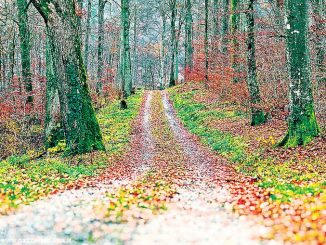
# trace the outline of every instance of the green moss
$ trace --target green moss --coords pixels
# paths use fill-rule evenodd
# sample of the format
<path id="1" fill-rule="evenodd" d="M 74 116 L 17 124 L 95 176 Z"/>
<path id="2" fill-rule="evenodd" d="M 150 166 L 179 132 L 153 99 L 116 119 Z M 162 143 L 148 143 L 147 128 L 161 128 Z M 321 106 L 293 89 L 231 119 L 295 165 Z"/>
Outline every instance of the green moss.
<path id="1" fill-rule="evenodd" d="M 250 152 L 248 148 L 248 139 L 225 132 L 220 131 L 215 128 L 211 127 L 209 123 L 213 120 L 220 119 L 231 118 L 237 120 L 247 115 L 232 104 L 214 105 L 214 106 L 196 102 L 194 96 L 202 91 L 179 92 L 180 85 L 169 90 L 171 99 L 178 115 L 186 128 L 192 133 L 200 137 L 201 141 L 223 156 L 231 162 L 235 163 L 236 170 L 250 176 L 257 178 L 261 187 L 270 189 L 271 199 L 286 202 L 301 195 L 317 195 L 324 190 L 325 175 L 321 175 L 317 172 L 318 166 L 325 164 L 318 158 L 316 160 L 304 162 L 302 160 L 299 165 L 305 170 L 299 170 L 292 168 L 298 164 L 291 161 L 280 163 L 274 158 L 262 158 L 261 154 L 265 149 L 259 148 L 254 152 Z M 315 184 L 311 184 L 312 180 Z"/>
<path id="2" fill-rule="evenodd" d="M 251 124 L 252 126 L 256 126 L 264 124 L 266 121 L 266 117 L 265 113 L 261 110 L 259 110 L 257 111 L 252 113 L 252 117 Z"/>
<path id="3" fill-rule="evenodd" d="M 320 131 L 318 126 L 316 117 L 313 105 L 311 104 L 307 106 L 306 113 L 302 115 L 296 117 L 297 119 L 298 120 L 290 119 L 289 122 L 289 128 L 286 136 L 285 137 L 279 144 L 281 146 L 289 147 L 289 148 L 298 146 L 299 145 L 304 145 L 304 146 L 310 143 L 314 138 L 318 136 Z"/>
<path id="4" fill-rule="evenodd" d="M 245 152 L 247 145 L 241 137 L 235 137 L 229 133 L 219 131 L 215 129 L 209 128 L 205 125 L 213 118 L 217 119 L 220 118 L 234 118 L 239 116 L 243 116 L 243 114 L 238 112 L 226 110 L 224 111 L 211 110 L 208 106 L 200 103 L 194 102 L 193 97 L 199 91 L 194 91 L 183 93 L 177 93 L 172 88 L 171 93 L 171 98 L 174 103 L 174 106 L 179 116 L 182 120 L 185 126 L 194 134 L 200 136 L 202 142 L 211 146 L 215 150 L 233 162 L 239 162 L 245 158 Z"/>
<path id="5" fill-rule="evenodd" d="M 0 195 L 1 199 L 0 206 L 0 214 L 5 213 L 22 205 L 30 203 L 56 190 L 64 188 L 67 184 L 72 183 L 77 180 L 82 180 L 88 176 L 93 176 L 99 173 L 111 163 L 108 161 L 112 155 L 122 155 L 128 144 L 131 135 L 132 123 L 139 113 L 142 100 L 142 91 L 128 98 L 128 102 L 129 106 L 127 110 L 120 111 L 118 101 L 113 102 L 99 112 L 97 116 L 99 121 L 106 147 L 108 151 L 107 153 L 99 152 L 92 154 L 87 154 L 71 157 L 62 158 L 57 152 L 65 148 L 65 142 L 61 142 L 56 147 L 52 148 L 51 155 L 45 158 L 37 160 L 33 160 L 29 155 L 17 156 L 12 156 L 5 160 L 0 162 Z"/>

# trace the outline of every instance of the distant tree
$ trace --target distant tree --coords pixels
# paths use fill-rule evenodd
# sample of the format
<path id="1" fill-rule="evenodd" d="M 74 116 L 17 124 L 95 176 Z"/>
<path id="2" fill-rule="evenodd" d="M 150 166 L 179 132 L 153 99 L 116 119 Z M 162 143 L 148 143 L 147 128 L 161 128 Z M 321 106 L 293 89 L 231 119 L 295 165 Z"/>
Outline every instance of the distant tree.
<path id="1" fill-rule="evenodd" d="M 219 12 L 219 0 L 212 0 L 213 16 L 213 34 L 215 39 L 217 39 L 217 38 L 219 34 L 219 20 L 218 16 Z"/>
<path id="2" fill-rule="evenodd" d="M 221 23 L 221 52 L 225 54 L 226 54 L 227 50 L 227 46 L 228 40 L 227 36 L 229 32 L 229 0 L 222 0 L 222 5 L 223 11 Z"/>
<path id="3" fill-rule="evenodd" d="M 31 60 L 31 54 L 30 33 L 28 21 L 27 7 L 27 3 L 28 4 L 26 0 L 17 0 L 18 14 L 18 22 L 20 42 L 21 65 L 22 73 L 22 78 L 26 93 L 29 94 L 27 98 L 27 103 L 32 104 L 33 100 L 33 95 L 32 97 L 31 93 L 33 89 L 32 84 Z"/>
<path id="4" fill-rule="evenodd" d="M 60 105 L 60 114 L 63 125 L 65 138 L 67 145 L 67 153 L 74 154 L 89 152 L 95 150 L 104 150 L 99 126 L 92 105 L 87 82 L 87 78 L 81 52 L 81 43 L 79 19 L 76 13 L 76 6 L 74 0 L 32 0 L 33 4 L 43 18 L 46 24 L 48 39 L 50 47 L 49 51 L 52 58 L 54 77 L 53 81 L 57 83 Z"/>
<path id="5" fill-rule="evenodd" d="M 91 26 L 92 8 L 92 0 L 88 0 L 87 5 L 87 10 L 86 27 L 86 31 L 84 45 L 84 62 L 86 70 L 88 69 L 89 59 L 89 41 L 91 30 Z"/>
<path id="6" fill-rule="evenodd" d="M 104 35 L 104 14 L 105 6 L 107 2 L 106 0 L 99 0 L 98 5 L 98 52 L 98 61 L 97 78 L 97 82 L 96 89 L 98 93 L 101 93 L 102 92 L 102 88 L 103 82 L 102 83 L 103 75 L 104 63 L 103 59 L 103 55 Z"/>
<path id="7" fill-rule="evenodd" d="M 262 124 L 266 121 L 265 115 L 263 110 L 258 107 L 261 100 L 259 88 L 259 85 L 257 81 L 257 71 L 255 52 L 255 33 L 254 4 L 254 0 L 247 0 L 247 9 L 246 13 L 247 21 L 247 30 L 248 34 L 247 39 L 247 59 L 248 65 L 247 63 L 248 71 L 247 84 L 250 96 L 251 110 L 251 125 L 254 126 Z"/>
<path id="8" fill-rule="evenodd" d="M 317 85 L 321 85 L 326 83 L 326 74 L 325 76 L 326 70 L 325 65 L 326 43 L 326 39 L 325 34 L 322 33 L 325 32 L 326 28 L 326 1 L 324 0 L 312 0 L 312 6 L 314 17 L 314 21 L 316 36 L 315 40 L 316 54 L 317 76 Z"/>
<path id="9" fill-rule="evenodd" d="M 186 0 L 186 4 L 185 9 L 186 7 L 185 22 L 185 43 L 184 41 L 185 47 L 185 71 L 189 73 L 191 73 L 191 72 L 193 68 L 193 51 L 194 53 L 193 46 L 193 24 L 192 9 L 192 5 L 191 0 Z M 188 80 L 187 76 L 185 79 Z"/>
<path id="10" fill-rule="evenodd" d="M 205 58 L 205 83 L 206 87 L 208 84 L 209 76 L 208 78 L 209 64 L 209 52 L 208 33 L 209 9 L 209 1 L 207 0 L 205 0 L 205 27 L 204 40 Z"/>
<path id="11" fill-rule="evenodd" d="M 303 0 L 299 1 L 295 0 L 286 0 L 286 26 L 287 34 L 286 32 L 287 50 L 291 82 L 290 83 L 290 103 L 289 107 L 290 113 L 288 123 L 288 131 L 286 136 L 280 144 L 281 146 L 294 147 L 298 145 L 306 145 L 315 137 L 319 135 L 319 129 L 316 118 L 315 113 L 311 77 L 310 57 L 308 33 L 309 16 L 308 11 L 308 0 Z"/>
<path id="12" fill-rule="evenodd" d="M 160 83 L 161 89 L 163 89 L 165 85 L 165 81 L 164 83 L 165 77 L 165 64 L 166 56 L 167 40 L 167 19 L 166 6 L 166 2 L 167 1 L 163 0 L 161 4 L 159 6 L 159 10 L 161 18 L 162 26 L 161 40 L 160 59 Z"/>
<path id="13" fill-rule="evenodd" d="M 131 95 L 132 87 L 131 65 L 130 48 L 129 38 L 130 26 L 130 7 L 129 0 L 121 0 L 121 25 L 122 29 L 121 38 L 121 45 L 120 43 L 121 50 L 120 55 L 121 53 L 120 62 L 120 69 L 121 85 L 122 95 L 123 93 L 123 98 L 127 97 Z"/>
<path id="14" fill-rule="evenodd" d="M 239 29 L 240 25 L 240 8 L 239 8 L 241 0 L 230 0 L 230 13 L 231 11 L 230 20 L 230 34 L 232 35 L 231 46 L 232 50 L 231 55 L 231 61 L 232 67 L 235 73 L 233 81 L 235 82 L 235 83 L 239 81 L 239 76 L 240 67 L 239 58 L 240 46 L 238 38 Z"/>
<path id="15" fill-rule="evenodd" d="M 169 3 L 171 15 L 171 27 L 170 25 L 171 31 L 171 38 L 170 42 L 171 48 L 170 50 L 171 54 L 171 60 L 170 75 L 170 79 L 169 86 L 171 87 L 176 85 L 175 70 L 175 62 L 177 58 L 176 56 L 175 58 L 175 49 L 177 48 L 176 37 L 176 19 L 177 11 L 176 4 L 176 0 L 169 0 Z"/>

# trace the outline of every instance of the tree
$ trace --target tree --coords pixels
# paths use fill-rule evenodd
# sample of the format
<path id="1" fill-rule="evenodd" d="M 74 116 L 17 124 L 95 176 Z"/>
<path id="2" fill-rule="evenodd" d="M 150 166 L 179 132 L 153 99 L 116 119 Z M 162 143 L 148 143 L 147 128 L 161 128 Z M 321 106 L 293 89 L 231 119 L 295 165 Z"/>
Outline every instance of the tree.
<path id="1" fill-rule="evenodd" d="M 205 0 L 205 36 L 204 40 L 205 56 L 205 85 L 208 86 L 208 82 L 209 78 L 208 76 L 209 64 L 208 55 L 209 57 L 209 49 L 208 44 L 209 46 L 208 39 L 208 12 L 209 4 L 208 0 Z"/>
<path id="2" fill-rule="evenodd" d="M 190 74 L 193 68 L 193 45 L 192 41 L 193 37 L 193 26 L 192 9 L 192 5 L 191 0 L 186 0 L 186 4 L 185 9 L 186 7 L 185 22 L 185 70 L 185 75 Z M 185 79 L 188 80 L 187 76 Z"/>
<path id="3" fill-rule="evenodd" d="M 122 101 L 125 97 L 127 97 L 131 95 L 132 88 L 131 65 L 130 48 L 129 35 L 130 23 L 130 19 L 129 0 L 121 0 L 121 24 L 122 28 L 121 41 L 121 50 L 120 65 L 121 87 L 123 97 Z"/>
<path id="4" fill-rule="evenodd" d="M 102 87 L 103 71 L 104 67 L 103 54 L 104 34 L 104 14 L 105 6 L 107 1 L 105 0 L 99 0 L 98 7 L 98 61 L 97 80 L 96 89 L 98 93 L 101 93 L 102 91 Z"/>
<path id="5" fill-rule="evenodd" d="M 254 0 L 248 0 L 246 13 L 247 21 L 247 28 L 248 32 L 247 41 L 247 53 L 248 71 L 247 84 L 250 96 L 251 110 L 251 125 L 253 126 L 263 124 L 266 120 L 264 112 L 261 108 L 258 107 L 261 100 L 259 88 L 259 85 L 257 81 L 257 72 L 255 52 L 255 39 L 254 28 L 255 24 L 254 15 Z"/>
<path id="6" fill-rule="evenodd" d="M 219 33 L 219 23 L 218 18 L 219 6 L 219 0 L 213 0 L 213 33 L 215 40 L 218 37 Z"/>
<path id="7" fill-rule="evenodd" d="M 323 36 L 323 31 L 325 30 L 326 26 L 325 17 L 326 19 L 326 7 L 325 9 L 326 1 L 324 0 L 313 0 L 312 2 L 312 6 L 314 17 L 314 21 L 316 33 L 315 43 L 316 47 L 316 55 L 317 77 L 317 84 L 320 85 L 326 82 L 325 71 L 326 73 L 325 64 L 325 53 L 326 39 L 324 34 Z"/>
<path id="8" fill-rule="evenodd" d="M 289 107 L 290 113 L 288 121 L 288 133 L 280 144 L 281 146 L 294 147 L 298 145 L 306 145 L 315 137 L 320 133 L 315 114 L 312 87 L 311 78 L 310 55 L 308 44 L 309 44 L 308 33 L 309 16 L 308 15 L 308 0 L 296 1 L 298 0 L 286 0 L 286 13 L 287 17 L 286 28 L 287 32 L 286 34 L 287 50 L 291 82 L 290 83 L 290 103 Z"/>
<path id="9" fill-rule="evenodd" d="M 58 86 L 58 80 L 54 70 L 52 57 L 51 50 L 51 46 L 49 38 L 47 36 L 46 51 L 46 76 L 47 80 L 46 85 L 46 107 L 45 124 L 45 128 L 44 132 L 45 136 L 45 144 L 46 148 L 50 148 L 56 146 L 60 140 L 64 139 L 64 135 L 62 133 L 62 127 L 60 115 L 60 106 Z"/>
<path id="10" fill-rule="evenodd" d="M 235 82 L 235 83 L 239 81 L 239 77 L 238 77 L 240 69 L 239 58 L 240 46 L 237 35 L 239 30 L 240 18 L 240 12 L 239 10 L 240 0 L 231 0 L 230 5 L 230 9 L 231 13 L 230 18 L 230 33 L 232 36 L 231 47 L 232 45 L 231 57 L 231 61 L 232 67 L 235 73 L 233 81 Z"/>
<path id="11" fill-rule="evenodd" d="M 33 89 L 32 84 L 31 60 L 31 53 L 30 36 L 30 32 L 28 24 L 27 4 L 27 0 L 17 0 L 18 14 L 18 22 L 20 42 L 21 65 L 22 71 L 22 77 L 25 90 L 28 95 L 27 100 L 27 104 L 32 104 L 33 100 L 33 95 L 32 97 L 31 93 Z"/>
<path id="12" fill-rule="evenodd" d="M 32 0 L 33 4 L 42 16 L 46 24 L 47 32 L 50 48 L 50 53 L 53 65 L 53 71 L 55 75 L 58 91 L 60 103 L 60 114 L 63 125 L 67 147 L 66 154 L 72 154 L 90 152 L 94 150 L 103 150 L 105 149 L 103 144 L 99 126 L 92 105 L 87 82 L 87 78 L 81 52 L 81 42 L 79 21 L 76 12 L 74 0 Z"/>
<path id="13" fill-rule="evenodd" d="M 88 66 L 89 54 L 89 41 L 91 29 L 91 25 L 92 9 L 92 0 L 88 0 L 87 9 L 86 29 L 86 30 L 84 46 L 84 62 L 86 70 L 87 70 Z"/>
<path id="14" fill-rule="evenodd" d="M 167 26 L 166 28 L 167 16 L 165 6 L 165 2 L 164 0 L 162 1 L 163 3 L 159 6 L 159 10 L 162 22 L 161 44 L 160 55 L 160 85 L 161 89 L 163 89 L 165 84 L 164 80 L 165 76 L 165 61 L 166 57 L 165 53 L 166 45 L 166 38 Z"/>
<path id="15" fill-rule="evenodd" d="M 178 81 L 179 79 L 179 45 L 181 33 L 182 26 L 183 24 L 183 20 L 184 16 L 183 15 L 183 11 L 179 11 L 178 26 L 177 33 L 176 31 L 175 44 L 174 53 L 175 61 L 175 65 L 174 63 L 175 70 L 174 74 L 175 78 L 175 81 Z"/>
<path id="16" fill-rule="evenodd" d="M 170 79 L 169 86 L 171 87 L 176 85 L 175 72 L 175 59 L 176 61 L 177 57 L 175 57 L 175 51 L 177 47 L 176 38 L 176 16 L 177 12 L 176 5 L 176 0 L 170 0 L 169 4 L 171 13 L 171 44 L 170 42 L 171 50 L 170 48 L 171 54 L 171 60 L 170 75 Z"/>
<path id="17" fill-rule="evenodd" d="M 222 0 L 223 2 L 223 7 L 222 5 L 223 11 L 223 13 L 221 23 L 221 52 L 224 54 L 228 53 L 227 52 L 227 45 L 228 41 L 227 37 L 229 30 L 229 0 Z"/>

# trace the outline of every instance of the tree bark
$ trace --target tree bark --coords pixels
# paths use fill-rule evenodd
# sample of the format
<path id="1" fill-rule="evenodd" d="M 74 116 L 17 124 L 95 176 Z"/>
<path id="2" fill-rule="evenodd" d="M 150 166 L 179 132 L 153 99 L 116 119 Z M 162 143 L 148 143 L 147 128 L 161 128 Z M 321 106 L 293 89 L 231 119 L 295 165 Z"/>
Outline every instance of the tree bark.
<path id="1" fill-rule="evenodd" d="M 175 62 L 176 56 L 175 58 L 176 40 L 176 11 L 177 13 L 176 4 L 176 0 L 170 0 L 171 21 L 171 60 L 170 75 L 170 79 L 169 86 L 171 87 L 176 85 L 175 74 Z"/>
<path id="2" fill-rule="evenodd" d="M 228 39 L 227 37 L 229 32 L 229 0 L 222 0 L 223 2 L 223 7 L 222 5 L 223 11 L 223 13 L 221 22 L 222 27 L 221 28 L 221 51 L 224 55 L 225 54 L 227 53 Z"/>
<path id="3" fill-rule="evenodd" d="M 291 80 L 290 85 L 290 106 L 289 104 L 290 113 L 288 123 L 288 131 L 286 136 L 280 144 L 280 145 L 288 147 L 294 147 L 298 145 L 306 145 L 315 137 L 319 135 L 319 129 L 316 118 L 312 91 L 311 74 L 308 29 L 309 18 L 308 13 L 308 0 L 296 1 L 298 0 L 286 0 L 286 12 L 287 18 L 286 27 L 287 33 L 286 37 L 288 58 L 290 75 Z"/>
<path id="4" fill-rule="evenodd" d="M 91 31 L 91 26 L 92 8 L 92 0 L 88 0 L 87 9 L 86 29 L 85 41 L 84 46 L 84 62 L 86 70 L 88 70 L 89 56 L 89 39 Z"/>
<path id="5" fill-rule="evenodd" d="M 20 42 L 21 65 L 22 73 L 22 77 L 25 90 L 27 94 L 27 99 L 26 103 L 32 105 L 33 101 L 33 97 L 31 94 L 33 89 L 32 84 L 31 60 L 31 51 L 30 36 L 30 32 L 28 23 L 27 6 L 27 1 L 25 0 L 17 0 L 18 14 L 18 22 Z"/>
<path id="6" fill-rule="evenodd" d="M 219 0 L 213 0 L 213 35 L 216 41 L 217 39 L 217 38 L 219 34 L 219 21 L 218 17 L 219 5 Z"/>
<path id="7" fill-rule="evenodd" d="M 52 57 L 51 50 L 51 46 L 49 38 L 47 36 L 46 51 L 46 76 L 47 80 L 46 85 L 46 106 L 45 129 L 45 144 L 46 148 L 50 148 L 56 146 L 59 141 L 64 139 L 64 135 L 63 135 L 61 122 L 60 115 L 60 106 L 58 86 L 58 80 L 54 70 Z"/>
<path id="8" fill-rule="evenodd" d="M 266 120 L 264 112 L 260 107 L 259 109 L 259 104 L 261 101 L 259 86 L 257 79 L 255 49 L 255 39 L 254 28 L 255 24 L 254 15 L 254 0 L 248 0 L 247 6 L 247 10 L 246 14 L 247 20 L 247 28 L 248 32 L 247 41 L 247 63 L 248 69 L 247 74 L 248 72 L 247 82 L 248 90 L 250 95 L 251 113 L 251 125 L 254 126 L 263 124 Z"/>
<path id="9" fill-rule="evenodd" d="M 231 0 L 230 7 L 231 7 L 230 12 L 231 10 L 230 23 L 230 33 L 232 37 L 231 46 L 232 44 L 231 58 L 231 62 L 234 73 L 233 83 L 234 82 L 236 83 L 240 81 L 239 80 L 240 64 L 239 59 L 240 45 L 238 40 L 238 36 L 240 21 L 240 15 L 239 10 L 240 0 Z"/>
<path id="10" fill-rule="evenodd" d="M 316 52 L 316 56 L 317 76 L 316 74 L 317 85 L 321 85 L 326 83 L 326 79 L 325 72 L 326 74 L 325 63 L 325 55 L 326 39 L 324 34 L 323 33 L 326 29 L 326 1 L 324 0 L 313 0 L 312 2 L 312 6 L 314 15 L 314 19 L 316 36 L 315 41 Z"/>
<path id="11" fill-rule="evenodd" d="M 205 0 L 205 35 L 204 41 L 205 55 L 205 83 L 206 87 L 208 87 L 208 83 L 209 79 L 208 75 L 209 67 L 209 54 L 208 37 L 208 12 L 209 4 L 208 0 Z"/>
<path id="12" fill-rule="evenodd" d="M 187 81 L 189 80 L 188 75 L 192 72 L 193 68 L 193 26 L 192 9 L 192 5 L 191 0 L 186 0 L 186 6 L 185 25 L 185 80 Z"/>
<path id="13" fill-rule="evenodd" d="M 53 65 L 53 69 L 57 83 L 60 105 L 60 114 L 63 125 L 67 147 L 66 154 L 75 154 L 89 152 L 96 150 L 104 150 L 101 133 L 92 105 L 87 82 L 87 78 L 81 52 L 81 40 L 78 19 L 74 0 L 55 0 L 51 1 L 43 0 L 42 1 L 32 0 L 32 2 L 44 19 L 46 24 Z"/>
<path id="14" fill-rule="evenodd" d="M 165 64 L 165 50 L 166 44 L 165 46 L 166 36 L 166 15 L 163 13 L 161 13 L 162 23 L 162 27 L 161 42 L 160 59 L 160 86 L 162 90 L 164 87 L 164 82 Z"/>
<path id="15" fill-rule="evenodd" d="M 131 67 L 130 46 L 129 38 L 130 22 L 130 5 L 129 0 L 121 0 L 121 24 L 122 28 L 121 43 L 121 54 L 120 73 L 122 82 L 121 83 L 121 88 L 124 97 L 127 97 L 131 95 L 132 87 Z"/>
<path id="16" fill-rule="evenodd" d="M 104 13 L 106 2 L 106 0 L 99 0 L 98 5 L 98 50 L 97 48 L 98 54 L 98 61 L 97 78 L 97 82 L 96 87 L 97 93 L 101 93 L 102 91 L 103 83 L 102 78 L 103 80 L 103 72 L 104 66 L 103 55 L 104 35 Z"/>

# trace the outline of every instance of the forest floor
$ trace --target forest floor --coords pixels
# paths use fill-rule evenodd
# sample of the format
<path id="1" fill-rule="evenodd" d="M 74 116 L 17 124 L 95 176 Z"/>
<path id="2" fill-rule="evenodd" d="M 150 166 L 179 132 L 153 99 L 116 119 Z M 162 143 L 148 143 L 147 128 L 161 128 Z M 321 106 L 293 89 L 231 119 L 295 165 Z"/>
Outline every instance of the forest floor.
<path id="1" fill-rule="evenodd" d="M 122 158 L 114 159 L 106 169 L 102 168 L 102 173 L 96 177 L 90 176 L 69 184 L 69 190 L 63 191 L 21 207 L 16 212 L 0 217 L 0 244 L 77 244 L 81 243 L 116 244 L 279 244 L 286 242 L 305 242 L 313 244 L 322 244 L 325 240 L 325 208 L 323 200 L 323 186 L 317 184 L 316 195 L 314 210 L 308 210 L 306 205 L 294 202 L 292 207 L 286 200 L 273 200 L 274 195 L 278 198 L 283 192 L 272 192 L 269 186 L 263 186 L 259 176 L 244 171 L 241 164 L 236 168 L 232 160 L 239 159 L 240 150 L 230 145 L 227 153 L 220 149 L 218 155 L 207 142 L 203 141 L 202 133 L 213 134 L 208 127 L 199 132 L 201 124 L 191 128 L 188 119 L 195 123 L 199 117 L 183 118 L 182 110 L 188 108 L 180 106 L 175 91 L 169 91 L 149 91 L 145 92 L 138 117 L 134 122 L 129 146 Z M 301 227 L 305 222 L 311 226 L 304 232 L 298 230 L 299 237 L 290 229 L 282 229 L 286 226 L 294 227 L 292 216 L 296 219 L 297 214 L 292 215 L 293 210 L 302 218 Z M 189 89 L 181 99 L 189 99 Z M 313 212 L 313 221 L 309 218 Z M 221 135 L 214 135 L 221 140 Z M 301 204 L 304 208 L 298 209 Z M 284 216 L 281 212 L 289 214 Z M 231 138 L 227 142 L 233 142 Z"/>

